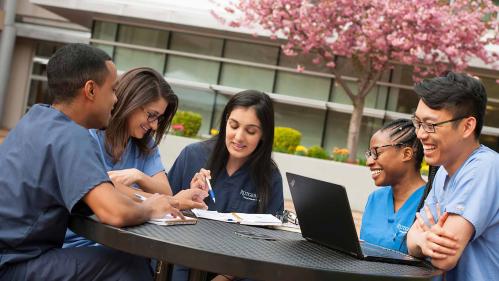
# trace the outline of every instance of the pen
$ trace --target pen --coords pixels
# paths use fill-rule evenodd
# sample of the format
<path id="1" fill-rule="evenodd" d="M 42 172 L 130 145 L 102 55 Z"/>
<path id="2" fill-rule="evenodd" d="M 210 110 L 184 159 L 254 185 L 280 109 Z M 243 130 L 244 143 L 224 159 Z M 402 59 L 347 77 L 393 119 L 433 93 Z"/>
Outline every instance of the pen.
<path id="1" fill-rule="evenodd" d="M 209 190 L 210 197 L 211 197 L 214 203 L 216 203 L 215 201 L 215 197 L 214 192 L 211 186 L 209 179 L 206 176 L 205 178 L 206 182 L 208 186 Z"/>
<path id="2" fill-rule="evenodd" d="M 139 199 L 142 201 L 146 200 L 146 197 L 143 196 L 137 193 L 133 194 Z"/>

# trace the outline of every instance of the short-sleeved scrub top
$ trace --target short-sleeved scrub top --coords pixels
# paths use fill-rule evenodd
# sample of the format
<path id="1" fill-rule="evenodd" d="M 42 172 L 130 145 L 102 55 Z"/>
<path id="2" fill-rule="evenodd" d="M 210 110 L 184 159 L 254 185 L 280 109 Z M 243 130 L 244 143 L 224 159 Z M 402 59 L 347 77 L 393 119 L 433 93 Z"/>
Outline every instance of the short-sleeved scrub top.
<path id="1" fill-rule="evenodd" d="M 106 171 L 121 170 L 126 169 L 135 168 L 147 175 L 151 177 L 165 170 L 161 160 L 158 147 L 153 147 L 154 143 L 151 137 L 148 143 L 152 150 L 150 154 L 146 155 L 141 154 L 137 145 L 130 139 L 127 144 L 120 160 L 114 163 L 112 157 L 105 149 L 105 131 L 101 130 L 90 129 L 89 132 L 98 144 L 98 148 L 103 162 L 105 165 Z M 88 246 L 97 245 L 93 242 L 75 234 L 75 233 L 68 229 L 63 246 L 64 248 Z"/>
<path id="2" fill-rule="evenodd" d="M 0 199 L 0 266 L 28 260 L 36 257 L 51 249 L 61 247 L 65 234 L 70 213 L 77 203 L 94 187 L 105 182 L 110 182 L 96 142 L 87 129 L 77 124 L 64 114 L 48 105 L 34 105 L 11 131 L 0 146 Z"/>
<path id="3" fill-rule="evenodd" d="M 419 203 L 421 202 L 425 186 L 423 186 L 414 191 L 397 212 L 394 211 L 394 205 L 393 190 L 391 186 L 387 186 L 378 189 L 370 194 L 364 210 L 360 234 L 360 238 L 366 242 L 405 253 L 408 253 L 406 242 L 406 236 L 408 231 L 413 224 Z"/>
<path id="4" fill-rule="evenodd" d="M 458 215 L 467 220 L 474 227 L 474 233 L 464 250 L 456 266 L 446 273 L 446 280 L 452 281 L 457 280 L 496 280 L 499 272 L 499 154 L 486 146 L 482 145 L 476 149 L 453 175 L 449 176 L 444 167 L 440 167 L 433 181 L 433 187 L 426 199 L 425 203 L 430 209 L 436 218 L 436 204 L 439 203 L 442 212 L 446 212 Z M 422 208 L 421 213 L 424 219 L 427 220 L 425 213 Z"/>

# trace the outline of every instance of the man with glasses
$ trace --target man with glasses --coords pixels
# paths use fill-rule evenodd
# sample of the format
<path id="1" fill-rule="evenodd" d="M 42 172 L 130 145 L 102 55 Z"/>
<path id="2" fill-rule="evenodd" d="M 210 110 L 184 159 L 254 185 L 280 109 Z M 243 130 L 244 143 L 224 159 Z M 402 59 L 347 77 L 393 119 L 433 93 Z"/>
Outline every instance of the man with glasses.
<path id="1" fill-rule="evenodd" d="M 410 253 L 415 256 L 425 256 L 430 258 L 433 265 L 446 271 L 446 280 L 494 280 L 499 270 L 499 154 L 478 142 L 483 124 L 487 98 L 485 90 L 480 81 L 468 75 L 449 72 L 446 76 L 423 81 L 415 86 L 415 90 L 420 100 L 412 121 L 416 129 L 418 137 L 423 145 L 426 162 L 434 166 L 441 166 L 434 179 L 433 186 L 417 219 L 408 233 L 407 245 Z"/>

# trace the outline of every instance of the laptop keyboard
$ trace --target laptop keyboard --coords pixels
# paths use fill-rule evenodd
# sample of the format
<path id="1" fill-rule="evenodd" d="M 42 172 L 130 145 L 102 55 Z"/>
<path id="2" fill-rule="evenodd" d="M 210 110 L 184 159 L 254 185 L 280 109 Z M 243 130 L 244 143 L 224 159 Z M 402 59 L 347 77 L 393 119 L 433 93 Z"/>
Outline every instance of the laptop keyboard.
<path id="1" fill-rule="evenodd" d="M 364 240 L 361 244 L 362 251 L 365 256 L 381 257 L 385 258 L 396 259 L 402 259 L 410 260 L 414 259 L 410 256 L 400 252 L 390 249 L 368 243 L 367 244 Z"/>

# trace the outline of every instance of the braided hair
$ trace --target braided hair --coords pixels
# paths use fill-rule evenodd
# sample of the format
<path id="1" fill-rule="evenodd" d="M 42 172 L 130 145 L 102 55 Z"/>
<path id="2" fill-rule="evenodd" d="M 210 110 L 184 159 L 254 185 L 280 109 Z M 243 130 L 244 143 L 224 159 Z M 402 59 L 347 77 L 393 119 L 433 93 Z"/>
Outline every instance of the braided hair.
<path id="1" fill-rule="evenodd" d="M 407 119 L 397 119 L 390 122 L 383 126 L 379 131 L 384 131 L 389 132 L 389 136 L 391 141 L 399 143 L 404 146 L 410 147 L 413 149 L 414 153 L 415 164 L 414 168 L 418 171 L 420 170 L 422 161 L 424 156 L 423 151 L 423 147 L 416 134 L 416 130 L 411 120 Z"/>

